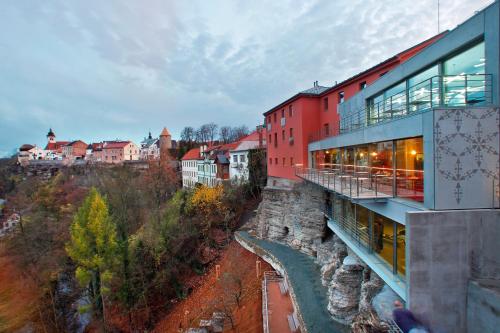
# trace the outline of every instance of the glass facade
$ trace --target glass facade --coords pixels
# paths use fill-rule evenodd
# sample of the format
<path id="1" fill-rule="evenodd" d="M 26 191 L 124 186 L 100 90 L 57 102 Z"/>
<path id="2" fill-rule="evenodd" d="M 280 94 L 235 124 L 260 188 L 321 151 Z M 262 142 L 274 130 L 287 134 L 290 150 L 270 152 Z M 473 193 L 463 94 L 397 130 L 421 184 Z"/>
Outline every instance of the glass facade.
<path id="1" fill-rule="evenodd" d="M 407 115 L 411 113 L 426 110 L 436 106 L 462 106 L 489 102 L 487 101 L 492 98 L 487 94 L 491 91 L 491 78 L 485 74 L 485 47 L 483 41 L 410 77 L 392 87 L 387 89 L 367 100 L 367 107 L 366 120 L 368 125 L 382 122 Z M 353 122 L 356 117 L 352 115 L 341 121 L 341 131 L 353 126 Z"/>
<path id="2" fill-rule="evenodd" d="M 361 191 L 370 190 L 390 196 L 395 196 L 420 202 L 424 201 L 424 175 L 423 164 L 424 160 L 423 149 L 423 141 L 422 137 L 381 142 L 364 145 L 323 150 L 313 152 L 313 164 L 319 169 L 329 169 L 330 179 L 334 173 L 345 182 L 353 183 L 360 182 L 358 187 Z"/>
<path id="3" fill-rule="evenodd" d="M 395 275 L 399 275 L 404 278 L 406 270 L 405 249 L 406 244 L 405 231 L 405 226 L 339 196 L 329 192 L 325 200 L 325 214 L 338 226 L 351 237 L 353 241 L 381 259 L 390 269 Z"/>

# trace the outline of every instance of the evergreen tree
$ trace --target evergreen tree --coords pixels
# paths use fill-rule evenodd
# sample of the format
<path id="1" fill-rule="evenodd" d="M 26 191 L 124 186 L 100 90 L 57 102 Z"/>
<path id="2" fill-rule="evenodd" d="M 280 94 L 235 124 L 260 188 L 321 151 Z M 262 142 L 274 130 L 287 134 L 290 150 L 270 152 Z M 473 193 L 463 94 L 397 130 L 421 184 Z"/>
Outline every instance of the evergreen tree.
<path id="1" fill-rule="evenodd" d="M 70 232 L 71 236 L 71 241 L 67 244 L 66 249 L 67 253 L 77 265 L 76 273 L 76 277 L 81 286 L 88 287 L 92 301 L 92 307 L 96 316 L 104 315 L 103 295 L 108 291 L 107 286 L 110 282 L 115 261 L 118 245 L 116 237 L 116 228 L 109 216 L 107 203 L 95 188 L 91 188 L 90 192 L 74 217 Z"/>

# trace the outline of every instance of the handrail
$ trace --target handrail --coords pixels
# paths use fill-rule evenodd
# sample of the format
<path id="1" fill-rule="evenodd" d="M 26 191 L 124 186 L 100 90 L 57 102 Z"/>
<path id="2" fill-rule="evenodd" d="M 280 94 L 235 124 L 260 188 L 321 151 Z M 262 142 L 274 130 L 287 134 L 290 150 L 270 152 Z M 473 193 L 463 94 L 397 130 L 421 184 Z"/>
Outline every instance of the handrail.
<path id="1" fill-rule="evenodd" d="M 295 166 L 295 175 L 298 177 L 316 184 L 345 196 L 355 199 L 390 198 L 395 196 L 412 198 L 417 201 L 423 201 L 423 192 L 424 170 L 395 169 L 349 165 L 339 165 L 339 168 L 327 168 L 321 169 L 307 168 Z"/>
<path id="2" fill-rule="evenodd" d="M 492 101 L 492 74 L 465 74 L 463 75 L 436 75 L 404 89 L 375 103 L 370 104 L 360 109 L 340 115 L 340 122 L 331 124 L 332 128 L 327 133 L 323 130 L 310 133 L 308 139 L 309 143 L 321 140 L 325 138 L 347 133 L 364 128 L 421 113 L 426 112 L 436 107 L 447 107 L 475 105 L 490 105 Z"/>

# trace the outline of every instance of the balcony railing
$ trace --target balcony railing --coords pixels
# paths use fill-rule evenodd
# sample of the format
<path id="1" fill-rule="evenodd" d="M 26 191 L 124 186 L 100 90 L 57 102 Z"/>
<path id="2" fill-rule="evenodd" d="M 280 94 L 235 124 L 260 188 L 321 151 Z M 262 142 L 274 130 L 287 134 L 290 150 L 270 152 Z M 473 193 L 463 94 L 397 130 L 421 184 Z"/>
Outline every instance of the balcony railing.
<path id="1" fill-rule="evenodd" d="M 405 197 L 417 201 L 423 201 L 423 181 L 424 171 L 420 170 L 399 169 L 338 164 L 326 164 L 323 169 L 305 168 L 298 166 L 295 169 L 296 176 L 321 186 L 324 188 L 353 199 L 374 199 L 378 198 Z"/>
<path id="2" fill-rule="evenodd" d="M 424 112 L 436 107 L 459 107 L 475 105 L 490 105 L 492 102 L 492 79 L 491 74 L 468 74 L 466 75 L 442 76 L 435 76 L 428 79 L 375 103 L 371 103 L 368 107 L 345 115 L 341 117 L 340 126 L 340 134 L 347 133 L 355 130 Z"/>

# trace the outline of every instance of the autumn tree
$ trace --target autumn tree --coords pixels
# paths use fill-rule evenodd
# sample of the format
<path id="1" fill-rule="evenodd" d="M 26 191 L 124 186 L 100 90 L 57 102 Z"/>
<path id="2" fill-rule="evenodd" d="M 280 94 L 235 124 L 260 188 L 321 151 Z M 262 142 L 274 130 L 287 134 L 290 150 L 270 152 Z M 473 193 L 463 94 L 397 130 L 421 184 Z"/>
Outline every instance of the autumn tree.
<path id="1" fill-rule="evenodd" d="M 112 272 L 115 265 L 115 256 L 118 246 L 116 236 L 116 228 L 109 216 L 107 203 L 96 189 L 93 187 L 81 206 L 75 215 L 70 230 L 71 239 L 66 248 L 67 253 L 77 265 L 76 273 L 76 277 L 81 286 L 87 287 L 92 301 L 92 309 L 95 315 L 105 317 L 105 308 L 103 300 L 103 295 L 108 291 L 108 287 L 113 276 Z"/>
<path id="2" fill-rule="evenodd" d="M 205 217 L 206 219 L 205 223 L 207 228 L 211 228 L 211 222 L 216 218 L 222 215 L 223 216 L 226 211 L 226 208 L 223 203 L 223 196 L 224 192 L 223 186 L 219 185 L 212 188 L 202 185 L 195 189 L 190 199 L 189 205 L 189 209 L 194 213 L 201 216 Z"/>

